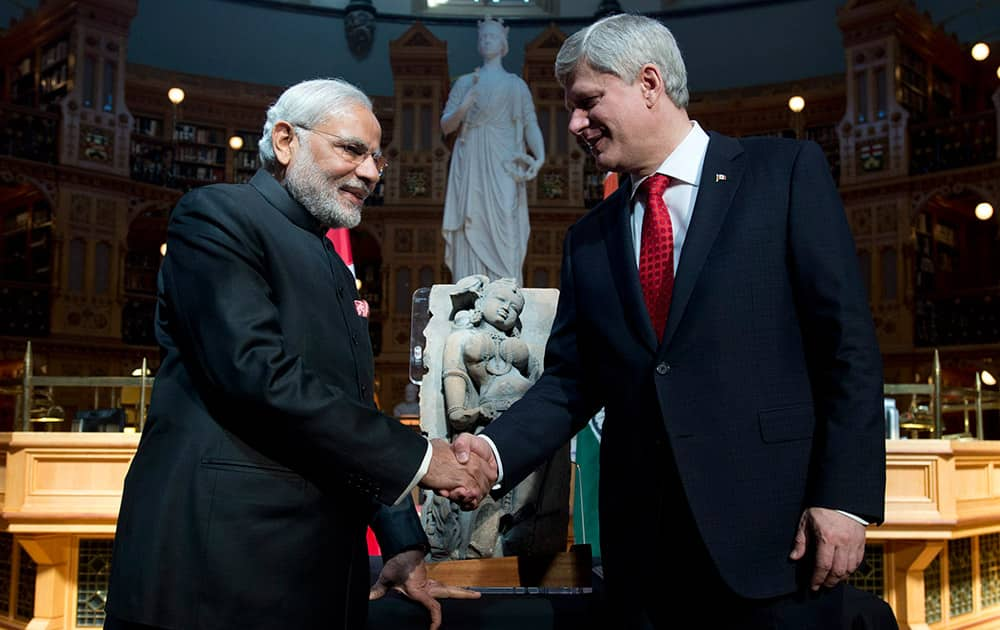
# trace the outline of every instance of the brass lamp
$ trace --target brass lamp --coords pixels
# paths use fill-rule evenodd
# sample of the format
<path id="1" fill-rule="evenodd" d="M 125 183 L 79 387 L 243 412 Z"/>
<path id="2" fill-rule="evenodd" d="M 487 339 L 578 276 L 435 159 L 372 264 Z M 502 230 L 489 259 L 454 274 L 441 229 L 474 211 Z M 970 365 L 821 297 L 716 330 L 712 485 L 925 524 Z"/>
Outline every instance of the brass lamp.
<path id="1" fill-rule="evenodd" d="M 65 418 L 65 411 L 60 405 L 52 405 L 45 410 L 42 416 L 30 418 L 32 423 L 37 423 L 39 430 L 48 432 L 55 431 L 59 423 L 63 422 Z"/>

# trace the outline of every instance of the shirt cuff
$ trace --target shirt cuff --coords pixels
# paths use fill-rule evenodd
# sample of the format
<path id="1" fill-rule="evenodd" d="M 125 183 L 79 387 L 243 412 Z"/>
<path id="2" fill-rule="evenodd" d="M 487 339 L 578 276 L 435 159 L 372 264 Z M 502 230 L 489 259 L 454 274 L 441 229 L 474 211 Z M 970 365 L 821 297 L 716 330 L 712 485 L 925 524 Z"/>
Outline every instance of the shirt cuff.
<path id="1" fill-rule="evenodd" d="M 502 462 L 497 448 L 495 444 L 487 435 L 480 435 L 475 436 L 486 441 L 490 447 L 492 451 L 497 465 L 498 475 L 496 482 L 491 489 L 495 491 L 499 489 L 504 476 Z"/>
<path id="2" fill-rule="evenodd" d="M 860 523 L 865 526 L 868 526 L 870 523 L 854 514 L 840 510 L 836 510 L 837 512 L 854 520 Z"/>
<path id="3" fill-rule="evenodd" d="M 402 493 L 392 505 L 399 505 L 427 473 L 429 469 L 433 453 L 433 449 L 429 440 L 427 440 L 427 444 L 425 454 L 421 463 L 414 477 Z"/>

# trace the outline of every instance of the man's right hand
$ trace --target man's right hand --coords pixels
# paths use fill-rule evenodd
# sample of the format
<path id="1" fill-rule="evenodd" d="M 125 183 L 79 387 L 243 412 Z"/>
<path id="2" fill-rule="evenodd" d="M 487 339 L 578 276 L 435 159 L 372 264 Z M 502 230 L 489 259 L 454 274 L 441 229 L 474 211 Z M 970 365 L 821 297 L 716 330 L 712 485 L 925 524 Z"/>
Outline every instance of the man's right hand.
<path id="1" fill-rule="evenodd" d="M 479 456 L 471 457 L 466 454 L 463 462 L 460 463 L 448 442 L 439 438 L 430 440 L 432 447 L 432 458 L 428 471 L 418 484 L 422 487 L 432 489 L 442 496 L 453 500 L 460 504 L 463 509 L 474 509 L 481 499 L 486 496 L 498 476 L 496 464 L 488 444 L 484 443 L 489 455 L 488 459 Z"/>
<path id="2" fill-rule="evenodd" d="M 457 461 L 464 465 L 469 465 L 475 462 L 483 462 L 488 472 L 488 485 L 485 493 L 479 495 L 469 492 L 467 488 L 460 488 L 452 491 L 447 494 L 442 494 L 456 503 L 464 510 L 474 509 L 485 496 L 496 482 L 499 475 L 498 467 L 493 450 L 487 441 L 470 433 L 462 433 L 455 438 L 451 447 Z"/>

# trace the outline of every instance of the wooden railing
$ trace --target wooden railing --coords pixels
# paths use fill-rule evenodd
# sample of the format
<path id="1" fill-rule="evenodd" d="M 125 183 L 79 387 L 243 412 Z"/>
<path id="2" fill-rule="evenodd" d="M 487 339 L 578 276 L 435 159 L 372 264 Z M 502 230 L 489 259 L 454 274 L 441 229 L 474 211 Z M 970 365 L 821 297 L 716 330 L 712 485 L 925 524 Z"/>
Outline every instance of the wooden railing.
<path id="1" fill-rule="evenodd" d="M 997 114 L 994 110 L 981 113 L 950 118 L 943 120 L 909 125 L 910 153 L 910 174 L 915 175 L 976 165 L 991 162 L 997 160 Z"/>
<path id="2" fill-rule="evenodd" d="M 137 430 L 141 432 L 145 422 L 147 393 L 153 385 L 153 378 L 147 375 L 147 360 L 143 358 L 138 376 L 101 376 L 81 377 L 33 375 L 33 367 L 31 343 L 28 340 L 25 356 L 21 406 L 20 431 L 32 431 L 32 421 L 46 421 L 46 418 L 35 419 L 30 416 L 34 406 L 35 387 L 117 388 L 123 391 L 127 390 L 136 391 L 137 395 L 136 406 Z M 63 420 L 63 418 L 52 418 L 52 420 Z"/>
<path id="3" fill-rule="evenodd" d="M 5 104 L 0 106 L 0 154 L 19 158 L 56 164 L 58 155 L 58 134 L 60 115 L 20 106 Z"/>

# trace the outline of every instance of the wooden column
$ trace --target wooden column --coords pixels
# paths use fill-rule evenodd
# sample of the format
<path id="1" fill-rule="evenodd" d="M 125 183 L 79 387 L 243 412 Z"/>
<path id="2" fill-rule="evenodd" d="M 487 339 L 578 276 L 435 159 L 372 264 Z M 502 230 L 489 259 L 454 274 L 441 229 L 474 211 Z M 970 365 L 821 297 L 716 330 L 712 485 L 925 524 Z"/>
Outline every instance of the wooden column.
<path id="1" fill-rule="evenodd" d="M 924 580 L 923 572 L 944 547 L 944 541 L 925 541 L 891 541 L 886 544 L 886 557 L 890 559 L 892 576 L 895 583 L 893 608 L 901 630 L 928 630 L 929 626 L 926 622 Z"/>
<path id="2" fill-rule="evenodd" d="M 16 540 L 37 564 L 34 609 L 34 618 L 26 625 L 25 630 L 62 630 L 71 626 L 66 616 L 67 593 L 71 592 L 70 583 L 70 552 L 72 544 L 70 535 L 18 535 Z"/>

